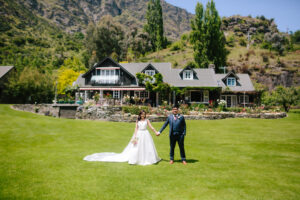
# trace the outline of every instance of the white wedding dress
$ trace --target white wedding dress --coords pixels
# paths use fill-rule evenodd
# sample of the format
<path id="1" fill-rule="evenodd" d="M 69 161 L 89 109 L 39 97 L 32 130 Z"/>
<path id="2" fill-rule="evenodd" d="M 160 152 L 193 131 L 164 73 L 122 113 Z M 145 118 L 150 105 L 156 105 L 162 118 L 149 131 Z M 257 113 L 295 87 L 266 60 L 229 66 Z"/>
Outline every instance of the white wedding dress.
<path id="1" fill-rule="evenodd" d="M 89 161 L 115 162 L 128 162 L 129 164 L 146 165 L 150 165 L 158 162 L 161 160 L 158 156 L 153 140 L 148 130 L 147 129 L 147 121 L 145 120 L 143 121 L 138 121 L 138 128 L 136 137 L 138 138 L 137 143 L 137 144 L 132 143 L 132 139 L 134 138 L 134 134 L 133 136 L 129 143 L 123 151 L 122 153 L 95 153 L 91 155 L 84 157 L 84 160 Z"/>

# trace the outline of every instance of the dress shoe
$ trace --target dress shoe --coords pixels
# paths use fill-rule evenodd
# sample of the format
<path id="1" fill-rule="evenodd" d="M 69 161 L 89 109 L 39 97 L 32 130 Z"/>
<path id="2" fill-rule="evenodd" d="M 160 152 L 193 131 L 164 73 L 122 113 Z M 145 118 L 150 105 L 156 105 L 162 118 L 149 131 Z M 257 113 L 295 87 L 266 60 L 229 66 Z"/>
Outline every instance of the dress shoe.
<path id="1" fill-rule="evenodd" d="M 172 160 L 170 160 L 170 164 L 173 164 L 175 162 Z"/>

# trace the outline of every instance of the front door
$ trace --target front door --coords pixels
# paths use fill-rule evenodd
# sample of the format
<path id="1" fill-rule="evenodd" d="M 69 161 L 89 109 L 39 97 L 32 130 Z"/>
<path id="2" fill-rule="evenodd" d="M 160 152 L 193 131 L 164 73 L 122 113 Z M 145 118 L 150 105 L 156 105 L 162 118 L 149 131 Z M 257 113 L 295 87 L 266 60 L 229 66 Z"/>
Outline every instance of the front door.
<path id="1" fill-rule="evenodd" d="M 231 107 L 231 101 L 232 103 L 231 99 L 231 96 L 226 96 L 227 107 Z"/>
<path id="2" fill-rule="evenodd" d="M 225 100 L 227 104 L 226 106 L 229 107 L 233 107 L 237 106 L 237 96 L 235 95 L 223 95 L 222 94 L 221 99 Z"/>
<path id="3" fill-rule="evenodd" d="M 231 106 L 232 107 L 236 107 L 237 105 L 237 96 L 236 95 L 232 95 L 234 96 L 230 96 L 232 97 Z"/>

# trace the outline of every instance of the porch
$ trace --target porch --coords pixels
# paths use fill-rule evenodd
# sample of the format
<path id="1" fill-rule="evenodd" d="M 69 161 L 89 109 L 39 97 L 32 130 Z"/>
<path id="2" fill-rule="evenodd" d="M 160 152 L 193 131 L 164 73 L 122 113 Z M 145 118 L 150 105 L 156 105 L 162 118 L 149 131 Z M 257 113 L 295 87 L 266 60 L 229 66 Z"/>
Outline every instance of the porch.
<path id="1" fill-rule="evenodd" d="M 228 93 L 224 93 L 221 95 L 221 99 L 226 101 L 226 107 L 251 107 L 254 103 L 254 93 L 252 92 L 248 92 L 244 91 L 246 92 L 240 92 L 232 93 L 234 92 Z"/>

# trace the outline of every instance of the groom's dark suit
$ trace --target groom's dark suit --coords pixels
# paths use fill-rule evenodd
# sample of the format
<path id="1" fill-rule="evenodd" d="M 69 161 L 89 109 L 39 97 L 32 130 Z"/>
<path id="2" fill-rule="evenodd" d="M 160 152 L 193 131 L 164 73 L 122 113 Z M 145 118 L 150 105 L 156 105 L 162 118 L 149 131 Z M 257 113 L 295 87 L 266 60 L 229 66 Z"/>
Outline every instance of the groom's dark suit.
<path id="1" fill-rule="evenodd" d="M 175 116 L 172 114 L 168 116 L 167 120 L 162 127 L 159 132 L 161 133 L 166 127 L 169 123 L 170 131 L 169 129 L 170 147 L 170 160 L 174 160 L 174 149 L 177 141 L 179 146 L 182 161 L 184 161 L 186 160 L 184 147 L 184 138 L 186 134 L 186 125 L 185 120 L 183 115 L 178 114 Z"/>

